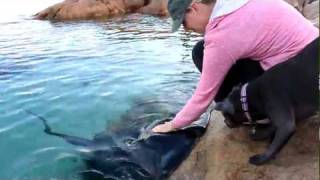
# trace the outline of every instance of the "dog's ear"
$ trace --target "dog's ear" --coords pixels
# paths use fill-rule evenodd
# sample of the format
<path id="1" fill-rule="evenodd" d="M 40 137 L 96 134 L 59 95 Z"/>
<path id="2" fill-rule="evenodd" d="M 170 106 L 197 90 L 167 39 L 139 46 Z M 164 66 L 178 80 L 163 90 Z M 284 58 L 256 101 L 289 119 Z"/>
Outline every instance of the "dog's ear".
<path id="1" fill-rule="evenodd" d="M 222 102 L 218 102 L 215 106 L 214 108 L 215 110 L 223 112 L 223 113 L 234 114 L 235 110 L 234 112 L 234 108 L 233 106 L 229 100 L 226 100 Z"/>

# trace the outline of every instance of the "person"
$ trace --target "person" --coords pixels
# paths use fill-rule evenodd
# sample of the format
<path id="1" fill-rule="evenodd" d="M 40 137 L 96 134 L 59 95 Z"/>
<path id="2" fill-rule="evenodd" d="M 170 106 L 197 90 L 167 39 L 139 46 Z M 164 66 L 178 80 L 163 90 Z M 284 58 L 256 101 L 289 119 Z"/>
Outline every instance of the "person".
<path id="1" fill-rule="evenodd" d="M 289 4 L 282 0 L 204 0 L 200 1 L 184 0 L 169 0 L 168 5 L 169 13 L 173 21 L 172 31 L 177 31 L 182 23 L 184 28 L 198 33 L 204 34 L 204 40 L 197 43 L 193 49 L 192 56 L 196 66 L 201 72 L 200 80 L 191 98 L 183 108 L 171 121 L 157 126 L 152 129 L 153 132 L 164 133 L 176 130 L 184 127 L 196 120 L 205 112 L 214 99 L 215 102 L 222 101 L 237 84 L 247 82 L 257 77 L 269 69 L 278 64 L 285 61 L 294 59 L 299 53 L 303 53 L 305 47 L 315 41 L 319 40 L 319 30 L 314 26 Z M 318 48 L 316 44 L 314 48 Z"/>

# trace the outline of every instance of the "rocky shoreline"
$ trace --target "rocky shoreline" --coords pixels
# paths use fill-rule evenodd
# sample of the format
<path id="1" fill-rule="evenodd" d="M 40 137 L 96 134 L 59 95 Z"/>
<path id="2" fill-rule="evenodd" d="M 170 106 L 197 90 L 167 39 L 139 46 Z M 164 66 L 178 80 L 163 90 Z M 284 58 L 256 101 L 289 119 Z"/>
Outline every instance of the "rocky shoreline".
<path id="1" fill-rule="evenodd" d="M 319 179 L 319 132 L 320 120 L 319 116 L 314 117 L 303 124 L 298 124 L 297 131 L 288 144 L 279 154 L 276 159 L 262 166 L 256 166 L 248 164 L 248 158 L 256 153 L 263 152 L 268 142 L 259 142 L 251 140 L 248 135 L 248 131 L 246 128 L 230 129 L 224 125 L 223 118 L 220 113 L 213 112 L 207 132 L 196 146 L 188 158 L 175 172 L 169 180 L 315 180 Z"/>

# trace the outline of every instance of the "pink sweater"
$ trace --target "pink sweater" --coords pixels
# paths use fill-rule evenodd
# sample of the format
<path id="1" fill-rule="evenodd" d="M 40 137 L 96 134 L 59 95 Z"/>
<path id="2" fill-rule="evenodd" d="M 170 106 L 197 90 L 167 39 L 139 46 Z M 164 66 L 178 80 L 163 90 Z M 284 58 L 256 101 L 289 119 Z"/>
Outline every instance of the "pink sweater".
<path id="1" fill-rule="evenodd" d="M 283 62 L 296 55 L 307 45 L 319 36 L 319 30 L 315 27 L 290 5 L 281 0 L 250 0 L 250 1 L 231 13 L 211 19 L 206 27 L 203 66 L 201 77 L 196 89 L 192 97 L 172 121 L 174 128 L 181 128 L 191 123 L 199 118 L 206 110 L 213 100 L 227 73 L 232 66 L 238 59 L 249 58 L 259 61 L 265 71 L 279 63 Z"/>

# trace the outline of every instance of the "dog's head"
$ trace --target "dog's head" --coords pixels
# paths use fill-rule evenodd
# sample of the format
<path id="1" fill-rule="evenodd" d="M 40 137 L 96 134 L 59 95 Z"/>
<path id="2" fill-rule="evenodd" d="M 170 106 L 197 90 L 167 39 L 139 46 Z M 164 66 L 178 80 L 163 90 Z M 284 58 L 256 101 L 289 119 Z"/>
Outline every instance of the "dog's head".
<path id="1" fill-rule="evenodd" d="M 216 110 L 222 112 L 222 113 L 225 118 L 225 120 L 224 120 L 226 124 L 229 128 L 235 128 L 240 126 L 243 122 L 247 121 L 247 119 L 244 114 L 242 108 L 240 99 L 241 93 L 241 86 L 238 86 L 234 88 L 233 89 L 229 95 L 222 101 L 217 103 L 214 108 Z"/>

